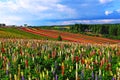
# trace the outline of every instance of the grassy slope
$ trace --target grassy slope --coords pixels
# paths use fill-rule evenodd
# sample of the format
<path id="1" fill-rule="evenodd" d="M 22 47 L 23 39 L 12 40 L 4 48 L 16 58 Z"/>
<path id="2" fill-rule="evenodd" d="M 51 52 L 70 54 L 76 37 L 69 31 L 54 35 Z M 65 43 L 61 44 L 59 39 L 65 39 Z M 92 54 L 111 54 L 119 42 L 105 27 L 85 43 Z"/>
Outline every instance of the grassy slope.
<path id="1" fill-rule="evenodd" d="M 0 38 L 18 38 L 27 39 L 25 38 L 30 39 L 48 39 L 52 40 L 54 39 L 50 38 L 47 37 L 34 34 L 23 31 L 17 28 L 12 28 L 14 27 L 10 28 L 4 28 L 0 27 Z"/>

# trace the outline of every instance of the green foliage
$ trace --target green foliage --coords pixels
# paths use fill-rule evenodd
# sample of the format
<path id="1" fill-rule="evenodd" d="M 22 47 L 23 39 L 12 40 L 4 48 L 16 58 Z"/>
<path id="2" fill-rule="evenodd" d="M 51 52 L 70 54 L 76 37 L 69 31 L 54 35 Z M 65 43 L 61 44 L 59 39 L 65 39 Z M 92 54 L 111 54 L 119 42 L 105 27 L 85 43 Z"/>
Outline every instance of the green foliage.
<path id="1" fill-rule="evenodd" d="M 75 24 L 74 26 L 70 27 L 69 31 L 67 32 L 77 33 L 81 33 L 86 34 L 86 32 L 90 32 L 94 34 L 96 35 L 94 36 L 98 35 L 98 37 L 100 33 L 103 37 L 115 39 L 120 39 L 120 24 Z M 92 34 L 87 34 L 90 35 Z"/>
<path id="2" fill-rule="evenodd" d="M 59 35 L 57 39 L 58 41 L 62 41 L 62 37 Z"/>

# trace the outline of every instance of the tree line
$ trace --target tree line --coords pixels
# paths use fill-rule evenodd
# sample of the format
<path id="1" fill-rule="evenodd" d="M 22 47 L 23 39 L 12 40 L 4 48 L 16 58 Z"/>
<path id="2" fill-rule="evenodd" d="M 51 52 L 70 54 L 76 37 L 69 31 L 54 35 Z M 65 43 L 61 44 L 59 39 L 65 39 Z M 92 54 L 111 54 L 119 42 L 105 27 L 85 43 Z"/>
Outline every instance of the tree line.
<path id="1" fill-rule="evenodd" d="M 82 33 L 91 32 L 92 34 L 96 34 L 96 35 L 100 34 L 104 37 L 115 39 L 120 39 L 120 24 L 76 24 L 72 26 L 71 26 L 69 30 L 69 32 L 78 33 Z"/>

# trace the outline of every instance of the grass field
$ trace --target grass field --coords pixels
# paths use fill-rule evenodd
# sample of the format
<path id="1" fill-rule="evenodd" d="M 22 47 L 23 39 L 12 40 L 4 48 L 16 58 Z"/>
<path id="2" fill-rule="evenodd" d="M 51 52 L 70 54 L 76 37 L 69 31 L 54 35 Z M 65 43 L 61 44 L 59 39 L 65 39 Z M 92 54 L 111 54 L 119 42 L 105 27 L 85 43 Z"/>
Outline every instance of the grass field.
<path id="1" fill-rule="evenodd" d="M 13 38 L 26 39 L 41 39 L 46 40 L 47 39 L 51 40 L 55 40 L 55 39 L 44 36 L 36 35 L 38 34 L 29 33 L 25 31 L 21 30 L 17 28 L 12 27 L 6 28 L 0 27 L 0 38 Z"/>

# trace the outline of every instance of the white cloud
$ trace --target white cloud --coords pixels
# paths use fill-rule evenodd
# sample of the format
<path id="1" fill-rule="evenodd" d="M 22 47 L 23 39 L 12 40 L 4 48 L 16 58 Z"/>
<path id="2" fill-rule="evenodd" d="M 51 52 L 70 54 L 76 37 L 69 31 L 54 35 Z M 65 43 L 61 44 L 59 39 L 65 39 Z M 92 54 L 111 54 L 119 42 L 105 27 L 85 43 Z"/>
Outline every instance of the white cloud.
<path id="1" fill-rule="evenodd" d="M 0 22 L 5 22 L 5 20 L 7 24 L 7 22 L 11 23 L 10 22 L 15 24 L 19 22 L 23 22 L 31 20 L 35 20 L 50 19 L 70 18 L 74 16 L 76 16 L 76 11 L 73 9 L 65 5 L 61 4 L 60 5 L 60 0 L 23 0 L 25 1 L 21 0 L 5 0 L 7 1 L 2 2 L 4 1 L 0 1 L 0 16 L 2 16 L 0 20 Z M 15 18 L 16 20 L 13 19 Z M 12 21 L 9 21 L 10 20 Z"/>
<path id="2" fill-rule="evenodd" d="M 68 21 L 61 22 L 63 23 L 61 24 L 69 24 L 80 23 L 84 23 L 89 24 L 90 22 L 90 20 L 72 20 Z"/>
<path id="3" fill-rule="evenodd" d="M 108 15 L 113 13 L 113 11 L 105 11 L 105 15 Z"/>
<path id="4" fill-rule="evenodd" d="M 118 19 L 103 19 L 101 20 L 94 20 L 91 22 L 96 23 L 110 23 Z"/>
<path id="5" fill-rule="evenodd" d="M 49 23 L 52 25 L 58 24 L 59 26 L 59 24 L 64 25 L 66 25 L 78 23 L 79 25 L 79 23 L 86 24 L 104 24 L 111 23 L 120 22 L 120 19 L 102 19 L 98 20 L 72 20 L 59 22 L 59 21 L 55 23 Z"/>
<path id="6" fill-rule="evenodd" d="M 17 23 L 15 24 L 19 23 L 16 21 L 21 21 L 22 19 L 22 18 L 15 16 L 2 16 L 2 18 L 0 18 L 0 23 L 10 24 L 14 24 Z"/>
<path id="7" fill-rule="evenodd" d="M 115 10 L 119 13 L 120 13 L 120 9 Z"/>
<path id="8" fill-rule="evenodd" d="M 99 0 L 100 3 L 103 4 L 114 1 L 112 0 Z"/>

